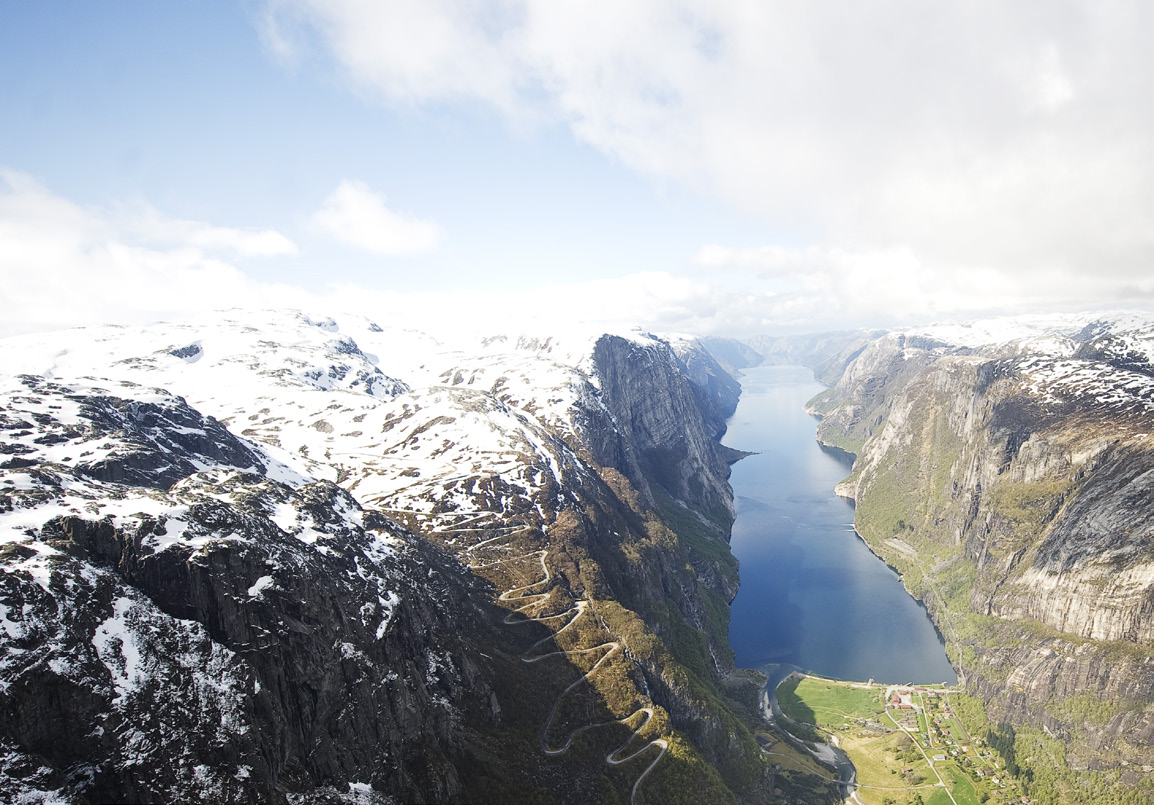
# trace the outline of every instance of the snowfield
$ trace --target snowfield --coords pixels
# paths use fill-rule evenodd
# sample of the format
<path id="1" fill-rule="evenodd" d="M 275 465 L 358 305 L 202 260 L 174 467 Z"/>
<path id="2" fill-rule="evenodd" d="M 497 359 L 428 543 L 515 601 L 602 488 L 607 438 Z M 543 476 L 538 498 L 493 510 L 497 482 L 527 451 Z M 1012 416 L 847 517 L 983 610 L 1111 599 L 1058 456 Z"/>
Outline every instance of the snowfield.
<path id="1" fill-rule="evenodd" d="M 100 327 L 19 337 L 0 342 L 0 363 L 11 375 L 28 374 L 70 382 L 100 374 L 92 383 L 132 384 L 174 393 L 258 448 L 271 477 L 292 484 L 315 478 L 335 481 L 374 507 L 425 510 L 444 504 L 461 511 L 502 510 L 498 498 L 509 495 L 532 501 L 540 489 L 559 486 L 574 460 L 563 440 L 575 434 L 574 412 L 577 405 L 597 405 L 597 383 L 592 368 L 592 349 L 601 332 L 578 332 L 542 339 L 513 335 L 459 337 L 451 344 L 411 330 L 387 330 L 361 317 L 319 319 L 295 313 L 230 311 L 192 321 L 137 327 Z M 466 489 L 463 479 L 496 479 L 503 483 Z M 654 342 L 651 336 L 634 332 L 622 335 L 639 342 Z"/>

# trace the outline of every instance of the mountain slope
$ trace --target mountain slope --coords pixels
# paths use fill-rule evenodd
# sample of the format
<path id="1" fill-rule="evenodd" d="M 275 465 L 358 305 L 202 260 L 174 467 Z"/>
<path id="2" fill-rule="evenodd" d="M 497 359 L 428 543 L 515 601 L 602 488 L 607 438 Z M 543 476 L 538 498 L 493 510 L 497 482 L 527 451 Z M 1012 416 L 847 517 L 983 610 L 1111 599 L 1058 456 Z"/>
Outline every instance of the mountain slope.
<path id="1" fill-rule="evenodd" d="M 948 649 L 967 686 L 983 701 L 990 721 L 1019 726 L 1018 759 L 1033 757 L 1036 768 L 1052 766 L 1041 758 L 1061 754 L 1071 769 L 1102 770 L 1106 780 L 1132 785 L 1144 778 L 1154 755 L 1154 533 L 1154 325 L 1148 317 L 1120 314 L 1104 317 L 1028 318 L 911 330 L 878 338 L 849 365 L 837 384 L 810 402 L 814 412 L 823 415 L 818 438 L 857 454 L 854 470 L 841 489 L 857 501 L 857 528 L 873 549 L 901 571 L 906 585 L 927 604 L 946 637 Z M 1067 778 L 1043 789 L 1072 802 L 1082 800 Z"/>
<path id="2" fill-rule="evenodd" d="M 429 601 L 460 599 L 458 574 L 446 572 L 449 562 L 384 520 L 367 520 L 353 498 L 327 481 L 284 484 L 265 477 L 259 454 L 175 397 L 123 383 L 110 390 L 25 376 L 11 389 L 4 415 L 6 449 L 20 448 L 5 468 L 2 596 L 5 774 L 14 794 L 79 794 L 91 801 L 136 801 L 206 797 L 218 801 L 263 801 L 327 778 L 440 799 L 458 787 L 451 767 L 413 766 L 405 754 L 452 751 L 445 737 L 478 674 L 458 635 L 479 626 L 470 611 L 429 607 Z M 394 664 L 391 656 L 424 654 L 425 664 Z M 344 681 L 369 674 L 377 684 L 351 687 Z"/>

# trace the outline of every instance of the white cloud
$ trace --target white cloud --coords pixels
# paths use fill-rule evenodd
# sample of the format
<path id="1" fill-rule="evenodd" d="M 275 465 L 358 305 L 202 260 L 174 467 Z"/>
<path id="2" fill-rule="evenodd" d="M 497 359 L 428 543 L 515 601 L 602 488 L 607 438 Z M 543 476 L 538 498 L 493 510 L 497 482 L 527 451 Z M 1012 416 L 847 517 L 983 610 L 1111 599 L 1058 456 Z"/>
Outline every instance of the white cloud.
<path id="1" fill-rule="evenodd" d="M 761 288 L 757 309 L 762 320 L 771 324 L 770 329 L 842 329 L 875 325 L 890 326 L 948 319 L 968 319 L 1014 312 L 1088 308 L 1103 305 L 1149 306 L 1154 299 L 1154 274 L 1121 283 L 1113 276 L 1092 273 L 1037 270 L 1005 272 L 981 265 L 943 267 L 925 262 L 911 249 L 902 247 L 853 251 L 832 247 L 768 247 L 737 249 L 710 244 L 699 250 L 695 262 L 708 276 L 711 285 Z M 751 319 L 747 316 L 735 320 L 733 329 L 748 332 Z"/>
<path id="2" fill-rule="evenodd" d="M 464 330 L 505 332 L 511 329 L 546 332 L 578 324 L 591 328 L 619 329 L 638 326 L 658 332 L 718 332 L 731 320 L 730 311 L 735 307 L 727 294 L 706 283 L 661 272 L 645 272 L 625 276 L 581 282 L 566 282 L 516 289 L 449 289 L 433 292 L 401 293 L 352 285 L 335 286 L 313 303 L 315 309 L 329 308 L 363 313 L 377 320 L 436 333 Z"/>
<path id="3" fill-rule="evenodd" d="M 168 218 L 150 206 L 84 207 L 51 192 L 26 174 L 0 171 L 0 297 L 5 313 L 0 335 L 96 323 L 140 323 L 213 309 L 237 307 L 277 307 L 360 312 L 381 321 L 428 329 L 506 328 L 516 322 L 530 328 L 549 328 L 566 319 L 604 327 L 643 326 L 660 330 L 709 330 L 721 305 L 707 284 L 656 272 L 585 283 L 554 284 L 512 291 L 478 289 L 404 293 L 352 284 L 331 285 L 319 293 L 255 280 L 213 252 L 273 252 L 286 247 L 278 238 L 251 241 L 233 236 L 239 230 Z M 341 186 L 359 190 L 352 182 Z"/>
<path id="4" fill-rule="evenodd" d="M 479 2 L 452 0 L 420 0 L 416 2 L 376 2 L 372 0 L 340 0 L 324 1 L 270 0 L 259 22 L 262 39 L 280 61 L 292 63 L 298 58 L 310 27 L 336 52 L 352 78 L 393 103 L 412 104 L 435 98 L 478 98 L 511 112 L 514 108 L 520 78 L 509 59 L 504 34 L 512 34 L 522 13 L 519 2 Z"/>
<path id="5" fill-rule="evenodd" d="M 208 308 L 299 303 L 303 294 L 281 286 L 257 283 L 217 256 L 218 252 L 264 255 L 292 252 L 292 242 L 272 230 L 252 232 L 166 218 L 149 207 L 135 213 L 123 207 L 112 210 L 84 208 L 49 191 L 26 174 L 0 170 L 0 288 L 5 314 L 1 334 L 89 323 L 144 321 Z"/>
<path id="6" fill-rule="evenodd" d="M 910 249 L 849 250 L 827 247 L 733 249 L 716 245 L 704 247 L 697 256 L 697 272 L 688 276 L 656 271 L 589 281 L 558 282 L 519 289 L 452 289 L 421 293 L 404 293 L 352 284 L 332 285 L 317 293 L 255 280 L 221 257 L 239 250 L 232 237 L 213 234 L 239 231 L 201 223 L 167 219 L 153 208 L 87 208 L 52 193 L 24 174 L 5 172 L 0 187 L 0 297 L 5 313 L 0 335 L 93 323 L 136 323 L 226 307 L 277 307 L 360 312 L 382 322 L 436 331 L 445 328 L 550 330 L 572 320 L 609 329 L 638 325 L 657 332 L 749 334 L 790 329 L 843 328 L 875 324 L 906 323 L 1000 311 L 990 300 L 1025 300 L 1036 309 L 1063 303 L 1062 289 L 1075 288 L 1082 301 L 1101 298 L 1114 286 L 1112 277 L 1088 272 L 1066 277 L 1040 273 L 1021 278 L 981 267 L 956 273 L 928 266 Z M 1132 280 L 1120 302 L 1154 298 L 1154 274 Z M 270 250 L 241 240 L 250 253 Z"/>
<path id="7" fill-rule="evenodd" d="M 150 205 L 138 205 L 131 208 L 121 209 L 115 217 L 116 223 L 122 230 L 145 242 L 160 246 L 183 245 L 214 252 L 226 252 L 245 257 L 261 257 L 297 254 L 297 244 L 279 232 L 271 229 L 247 229 L 215 226 L 201 222 L 168 218 Z"/>
<path id="8" fill-rule="evenodd" d="M 1087 293 L 1112 296 L 1146 286 L 1154 256 L 1154 109 L 1154 51 L 1145 39 L 1154 22 L 1154 5 L 1137 0 L 1006 3 L 993 1 L 929 3 L 914 0 L 834 6 L 797 0 L 761 4 L 737 0 L 592 0 L 578 5 L 547 0 L 445 0 L 399 3 L 275 0 L 269 19 L 302 21 L 358 84 L 391 104 L 480 101 L 519 121 L 547 115 L 568 124 L 579 138 L 639 171 L 677 179 L 719 195 L 782 230 L 803 234 L 815 248 L 858 254 L 910 253 L 914 276 L 887 277 L 879 265 L 873 281 L 894 291 L 946 281 L 957 272 L 980 271 L 1001 287 L 1038 291 L 1035 296 L 1069 301 Z M 1044 276 L 1046 288 L 1029 285 Z"/>
<path id="9" fill-rule="evenodd" d="M 321 209 L 311 218 L 312 226 L 345 244 L 381 255 L 412 254 L 430 251 L 436 248 L 441 237 L 441 229 L 437 224 L 403 213 L 394 212 L 387 207 L 384 198 L 370 189 L 365 183 L 346 179 L 325 199 Z"/>

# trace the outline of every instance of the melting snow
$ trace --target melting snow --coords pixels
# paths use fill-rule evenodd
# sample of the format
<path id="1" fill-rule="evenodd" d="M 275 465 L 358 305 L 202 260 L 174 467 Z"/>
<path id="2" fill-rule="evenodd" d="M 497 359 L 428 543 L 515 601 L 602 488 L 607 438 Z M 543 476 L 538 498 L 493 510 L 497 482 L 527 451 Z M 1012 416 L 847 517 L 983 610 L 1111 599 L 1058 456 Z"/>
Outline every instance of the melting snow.
<path id="1" fill-rule="evenodd" d="M 379 640 L 384 636 L 393 618 L 395 612 L 396 606 L 400 603 L 400 599 L 396 592 L 390 591 L 387 597 L 380 597 L 378 600 L 383 618 L 379 624 L 376 631 L 376 639 Z"/>

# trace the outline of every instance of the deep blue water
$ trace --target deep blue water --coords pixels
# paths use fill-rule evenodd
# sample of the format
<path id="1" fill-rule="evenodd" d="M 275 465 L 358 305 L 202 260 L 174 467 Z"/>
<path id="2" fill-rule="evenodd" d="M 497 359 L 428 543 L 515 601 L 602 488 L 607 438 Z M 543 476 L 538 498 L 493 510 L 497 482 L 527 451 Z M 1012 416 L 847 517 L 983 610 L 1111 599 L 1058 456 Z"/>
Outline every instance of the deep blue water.
<path id="1" fill-rule="evenodd" d="M 803 404 L 822 389 L 806 368 L 773 366 L 743 370 L 741 400 L 724 439 L 726 446 L 759 453 L 735 463 L 731 480 L 738 510 L 730 546 L 740 562 L 741 588 L 731 608 L 730 641 L 739 667 L 758 668 L 771 663 L 788 663 L 815 674 L 838 679 L 886 682 L 957 682 L 946 657 L 941 639 L 924 608 L 904 590 L 895 572 L 873 554 L 853 530 L 853 504 L 832 494 L 836 484 L 850 473 L 847 463 L 822 450 L 815 440 L 816 420 L 804 412 Z"/>

